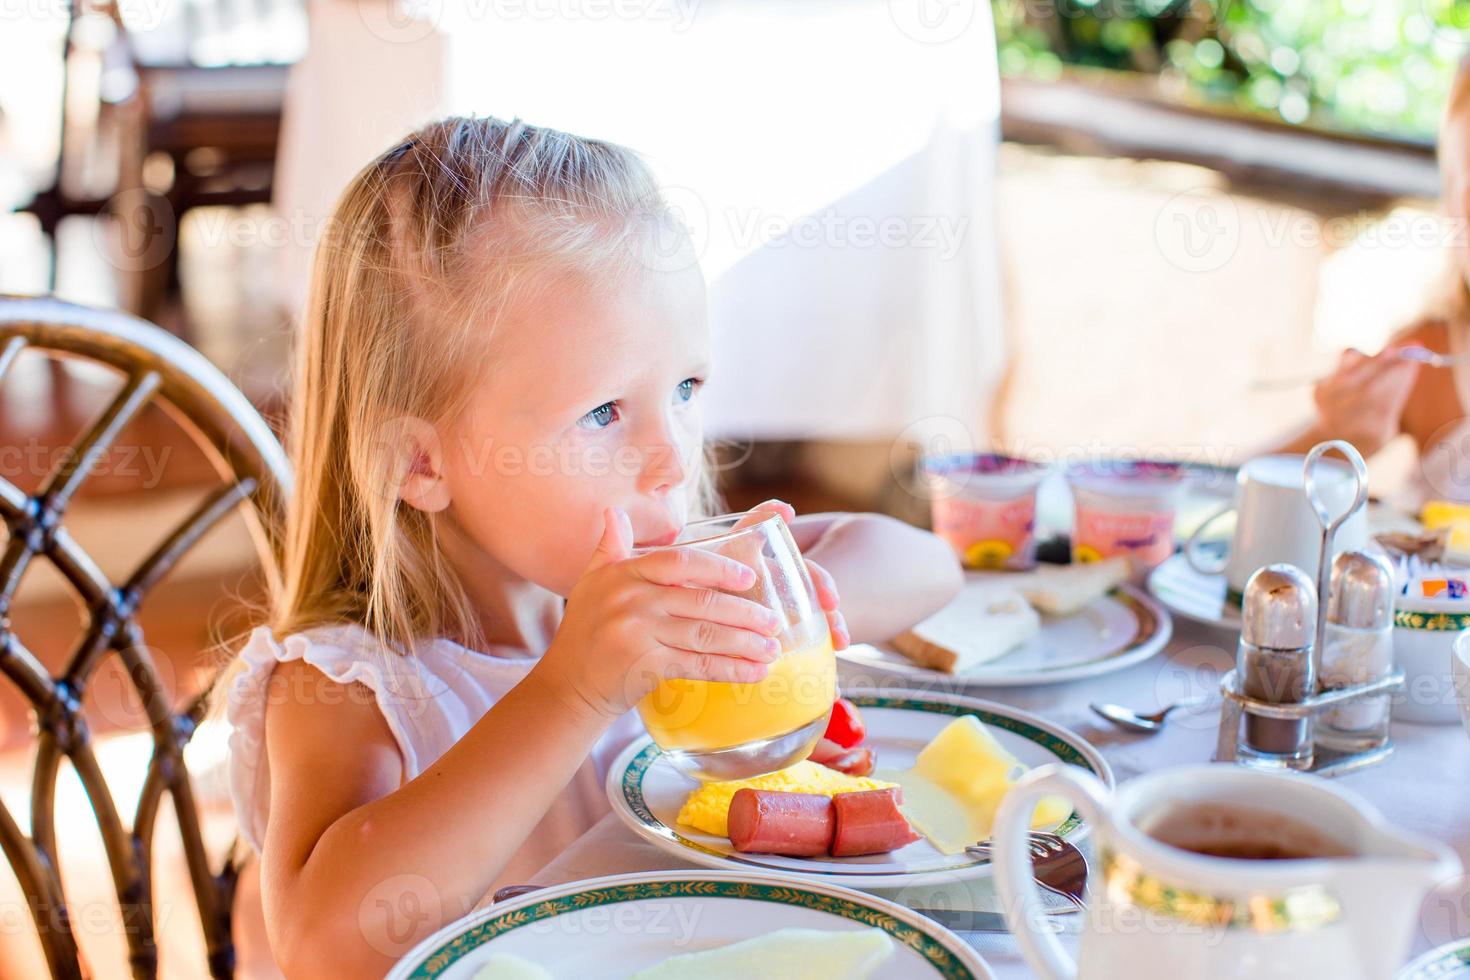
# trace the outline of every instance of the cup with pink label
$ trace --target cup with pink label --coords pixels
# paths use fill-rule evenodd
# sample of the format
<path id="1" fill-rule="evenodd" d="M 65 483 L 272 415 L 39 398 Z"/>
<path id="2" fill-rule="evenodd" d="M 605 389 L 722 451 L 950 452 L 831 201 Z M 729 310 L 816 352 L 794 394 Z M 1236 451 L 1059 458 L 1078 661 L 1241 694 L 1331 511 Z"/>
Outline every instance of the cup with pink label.
<path id="1" fill-rule="evenodd" d="M 980 569 L 1024 570 L 1035 565 L 1035 521 L 1037 488 L 1048 471 L 1046 466 L 1029 460 L 997 454 L 964 454 L 925 458 L 922 468 L 932 490 L 931 507 L 933 531 L 952 546 L 966 567 Z"/>
<path id="2" fill-rule="evenodd" d="M 1074 562 L 1100 561 L 1117 555 L 1129 558 L 1134 577 L 1139 579 L 1174 553 L 1174 523 L 1185 482 L 1185 472 L 1178 463 L 1121 460 L 1089 462 L 1068 467 L 1067 476 L 1074 495 L 1075 520 L 1071 543 Z"/>

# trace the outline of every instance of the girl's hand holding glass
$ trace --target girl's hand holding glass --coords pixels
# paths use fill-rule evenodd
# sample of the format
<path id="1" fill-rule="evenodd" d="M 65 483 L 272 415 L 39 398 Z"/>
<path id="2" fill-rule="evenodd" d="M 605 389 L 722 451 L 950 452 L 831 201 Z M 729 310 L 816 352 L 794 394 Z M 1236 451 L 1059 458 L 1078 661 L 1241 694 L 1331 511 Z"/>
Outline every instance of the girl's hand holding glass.
<path id="1" fill-rule="evenodd" d="M 758 603 L 780 619 L 780 656 L 758 681 L 731 683 L 698 679 L 663 679 L 637 706 L 650 735 L 674 767 L 701 780 L 743 778 L 781 769 L 805 758 L 823 732 L 836 692 L 834 631 L 846 629 L 836 611 L 836 593 L 826 572 L 803 558 L 786 522 L 790 507 L 773 500 L 750 512 L 703 519 L 686 525 L 673 543 L 638 549 L 641 554 L 680 552 L 722 555 L 751 569 L 754 579 L 736 589 L 740 597 Z M 825 600 L 819 598 L 816 580 L 824 582 Z"/>
<path id="2" fill-rule="evenodd" d="M 805 565 L 811 577 L 817 599 L 828 620 L 834 650 L 841 650 L 850 646 L 850 635 L 846 622 L 839 609 L 840 600 L 835 581 L 829 572 L 813 560 L 804 558 Z M 792 524 L 796 516 L 794 507 L 784 501 L 773 499 L 754 506 L 736 527 L 752 526 L 760 521 L 765 514 L 777 513 L 788 525 Z"/>
<path id="3" fill-rule="evenodd" d="M 584 573 L 568 597 L 562 623 L 536 671 L 544 671 L 550 683 L 574 704 L 612 720 L 629 711 L 663 679 L 677 678 L 751 684 L 761 680 L 782 649 L 774 637 L 786 627 L 785 621 L 766 606 L 734 594 L 753 587 L 757 576 L 749 566 L 724 555 L 692 549 L 659 550 L 632 557 L 633 532 L 626 514 L 618 508 L 604 509 L 604 533 Z"/>

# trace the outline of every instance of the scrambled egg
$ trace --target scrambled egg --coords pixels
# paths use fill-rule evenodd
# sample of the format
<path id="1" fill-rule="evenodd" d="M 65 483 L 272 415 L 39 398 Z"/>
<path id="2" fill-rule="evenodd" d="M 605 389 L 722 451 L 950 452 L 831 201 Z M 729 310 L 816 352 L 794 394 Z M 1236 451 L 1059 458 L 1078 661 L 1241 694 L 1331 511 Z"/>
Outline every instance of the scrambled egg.
<path id="1" fill-rule="evenodd" d="M 783 770 L 748 779 L 706 783 L 691 793 L 678 814 L 677 821 L 716 836 L 728 837 L 728 812 L 733 795 L 742 788 L 772 791 L 795 792 L 829 796 L 845 792 L 872 790 L 893 787 L 896 783 L 870 778 L 850 776 L 808 760 L 805 760 Z"/>

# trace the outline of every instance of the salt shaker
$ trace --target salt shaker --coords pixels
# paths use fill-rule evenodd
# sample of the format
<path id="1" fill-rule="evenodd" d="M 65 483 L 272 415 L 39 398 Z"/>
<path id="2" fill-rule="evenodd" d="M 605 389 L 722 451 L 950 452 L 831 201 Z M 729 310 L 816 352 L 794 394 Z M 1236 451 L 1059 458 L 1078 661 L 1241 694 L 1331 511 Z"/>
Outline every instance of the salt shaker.
<path id="1" fill-rule="evenodd" d="M 1237 674 L 1243 695 L 1272 704 L 1300 703 L 1316 693 L 1317 678 L 1313 655 L 1317 620 L 1316 587 L 1302 570 L 1290 564 L 1273 564 L 1257 570 L 1247 581 L 1243 596 L 1242 632 L 1237 655 Z M 1309 770 L 1313 762 L 1312 718 L 1293 719 L 1265 718 L 1247 712 L 1236 750 L 1236 760 L 1245 765 L 1265 768 Z"/>
<path id="2" fill-rule="evenodd" d="M 1365 551 L 1347 551 L 1338 555 L 1332 564 L 1330 590 L 1320 662 L 1319 680 L 1322 690 L 1333 690 L 1378 680 L 1390 672 L 1394 663 L 1393 624 L 1395 572 L 1386 557 Z M 1314 736 L 1317 745 L 1345 752 L 1359 752 L 1383 746 L 1389 734 L 1389 694 L 1379 692 L 1322 712 L 1317 721 Z"/>

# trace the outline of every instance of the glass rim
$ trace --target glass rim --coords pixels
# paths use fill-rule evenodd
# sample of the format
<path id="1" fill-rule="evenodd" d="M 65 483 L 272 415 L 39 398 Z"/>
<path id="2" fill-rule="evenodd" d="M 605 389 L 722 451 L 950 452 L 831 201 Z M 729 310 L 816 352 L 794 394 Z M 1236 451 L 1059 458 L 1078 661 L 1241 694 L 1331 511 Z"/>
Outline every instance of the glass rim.
<path id="1" fill-rule="evenodd" d="M 773 519 L 778 519 L 782 516 L 776 512 L 770 512 L 768 517 L 744 527 L 727 529 L 716 533 L 681 541 L 676 541 L 668 544 L 639 546 L 633 549 L 635 553 L 646 553 L 685 547 L 700 546 L 745 534 L 762 528 Z M 737 523 L 741 518 L 757 512 L 753 509 L 745 511 L 713 516 L 686 523 L 679 533 L 682 534 L 689 529 L 725 521 L 733 521 Z"/>

